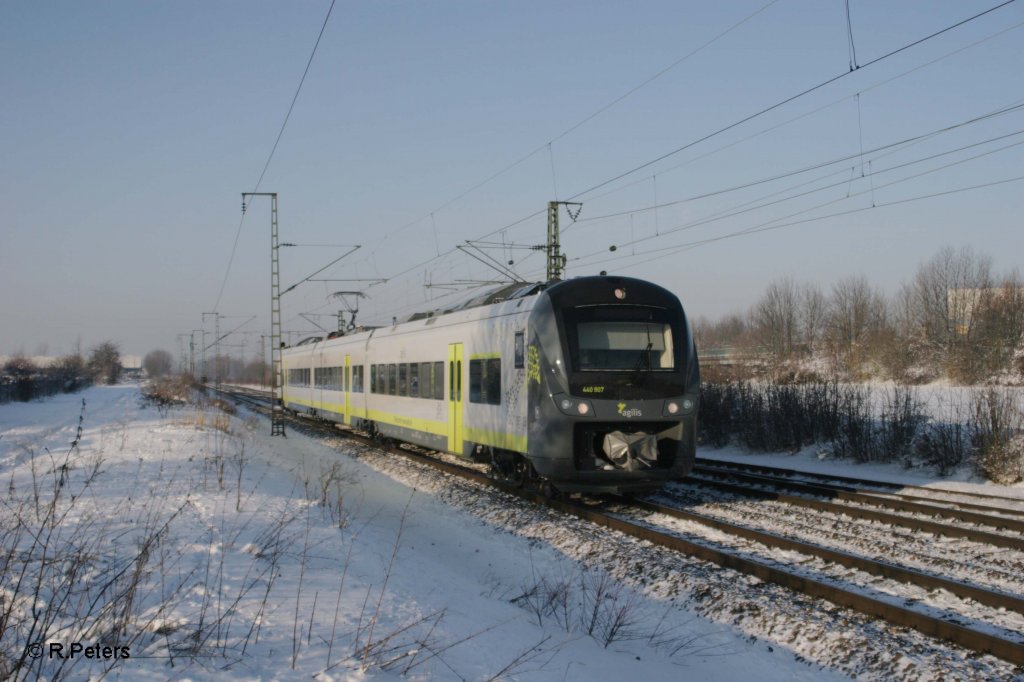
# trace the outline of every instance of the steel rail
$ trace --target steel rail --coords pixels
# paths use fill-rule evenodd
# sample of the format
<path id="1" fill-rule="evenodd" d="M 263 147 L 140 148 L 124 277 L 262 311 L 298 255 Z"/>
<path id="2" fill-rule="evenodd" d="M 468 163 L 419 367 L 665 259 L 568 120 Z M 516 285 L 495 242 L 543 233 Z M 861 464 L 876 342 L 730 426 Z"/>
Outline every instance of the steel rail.
<path id="1" fill-rule="evenodd" d="M 740 473 L 733 470 L 700 465 L 694 467 L 694 473 L 702 474 L 721 478 L 731 478 L 745 483 L 778 487 L 805 494 L 859 503 L 877 507 L 950 519 L 1018 532 L 1024 532 L 1024 520 L 1007 518 L 974 512 L 883 497 L 869 493 L 851 492 L 838 488 L 814 484 L 796 482 L 755 474 Z"/>
<path id="2" fill-rule="evenodd" d="M 1024 503 L 1024 499 L 969 491 L 954 490 L 943 488 L 931 488 L 922 486 L 835 475 L 801 471 L 792 469 L 768 466 L 760 464 L 750 464 L 724 460 L 717 460 L 698 457 L 696 461 L 698 465 L 711 466 L 744 470 L 761 471 L 771 475 L 783 477 L 798 477 L 808 479 L 818 479 L 822 481 L 837 481 L 854 486 L 873 486 L 883 488 L 919 490 L 984 499 L 990 499 L 1007 502 Z M 880 492 L 853 488 L 850 489 L 863 492 Z M 977 505 L 991 510 L 991 506 Z"/>
<path id="3" fill-rule="evenodd" d="M 632 507 L 697 523 L 771 547 L 795 551 L 864 572 L 928 589 L 943 589 L 962 598 L 971 599 L 989 606 L 1008 609 L 1024 614 L 1024 599 L 1015 595 L 985 588 L 941 577 L 934 574 L 873 559 L 768 532 L 738 525 L 709 516 L 658 503 L 633 499 L 623 503 Z"/>
<path id="4" fill-rule="evenodd" d="M 775 567 L 631 522 L 585 505 L 560 499 L 551 499 L 531 491 L 514 487 L 491 478 L 484 473 L 403 448 L 383 446 L 364 436 L 339 429 L 333 423 L 323 429 L 329 429 L 332 435 L 343 436 L 430 467 L 452 476 L 476 483 L 618 532 L 699 559 L 808 595 L 896 625 L 910 628 L 931 637 L 948 641 L 980 653 L 987 653 L 1019 666 L 1024 666 L 1024 644 L 973 629 L 831 584 L 785 571 Z M 316 422 L 301 420 L 306 426 L 315 427 Z"/>
<path id="5" fill-rule="evenodd" d="M 737 484 L 690 476 L 682 484 L 701 485 L 739 494 L 758 499 L 782 502 L 786 504 L 814 509 L 887 524 L 949 537 L 966 539 L 971 541 L 1024 552 L 1024 538 L 1016 537 L 969 528 L 965 528 L 929 520 L 900 515 L 874 509 L 839 504 L 811 497 L 805 497 L 778 492 L 759 489 Z"/>

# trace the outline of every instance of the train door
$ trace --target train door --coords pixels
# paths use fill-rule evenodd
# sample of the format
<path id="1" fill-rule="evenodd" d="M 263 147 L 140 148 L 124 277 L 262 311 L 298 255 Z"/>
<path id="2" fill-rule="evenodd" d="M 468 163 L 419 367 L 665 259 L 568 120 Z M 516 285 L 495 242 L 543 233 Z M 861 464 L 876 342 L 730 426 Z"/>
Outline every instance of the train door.
<path id="1" fill-rule="evenodd" d="M 342 383 L 343 393 L 343 422 L 351 426 L 351 392 L 352 388 L 351 381 L 351 355 L 345 355 L 344 362 L 343 375 L 340 379 Z"/>
<path id="2" fill-rule="evenodd" d="M 462 343 L 449 344 L 448 359 L 448 425 L 447 430 L 449 451 L 461 455 L 463 451 L 463 404 L 462 377 L 463 347 Z"/>

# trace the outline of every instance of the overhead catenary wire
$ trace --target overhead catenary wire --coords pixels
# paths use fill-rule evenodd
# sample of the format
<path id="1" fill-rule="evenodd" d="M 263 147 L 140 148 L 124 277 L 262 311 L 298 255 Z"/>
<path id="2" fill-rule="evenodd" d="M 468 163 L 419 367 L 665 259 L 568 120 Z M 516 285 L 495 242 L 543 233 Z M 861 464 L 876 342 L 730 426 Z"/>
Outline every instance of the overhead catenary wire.
<path id="1" fill-rule="evenodd" d="M 714 137 L 822 88 L 846 76 L 848 71 L 786 98 L 775 104 L 752 114 L 646 163 L 574 195 L 570 198 L 575 199 L 598 189 Z M 989 14 L 1011 4 L 1017 0 L 1008 0 L 902 46 L 873 59 L 859 67 L 858 71 L 876 64 Z M 1014 30 L 1024 26 L 1021 22 L 980 39 L 866 88 L 862 88 L 858 94 L 864 93 L 887 84 Z M 705 158 L 709 155 L 743 142 L 834 105 L 855 95 L 847 95 L 833 102 L 744 138 L 697 158 Z M 546 213 L 543 208 L 476 238 L 484 239 Z M 403 271 L 393 279 L 429 264 L 434 259 L 429 259 Z M 450 250 L 440 254 L 443 258 Z M 636 182 L 646 181 L 650 176 Z M 663 170 L 658 173 L 664 173 L 669 171 Z"/>
<path id="2" fill-rule="evenodd" d="M 582 218 L 578 223 L 602 221 L 606 219 L 660 209 L 747 189 L 824 168 L 855 159 L 892 149 L 899 148 L 1003 115 L 1024 110 L 1024 100 L 1019 100 L 1012 103 L 981 115 L 974 117 L 918 135 L 877 146 L 871 149 L 856 152 L 770 176 L 720 189 L 704 192 L 685 198 L 649 206 L 637 207 L 612 213 Z"/>
<path id="3" fill-rule="evenodd" d="M 1024 21 L 1015 24 L 929 60 L 912 68 L 862 88 L 853 95 L 846 95 L 834 100 L 735 140 L 699 155 L 690 158 L 683 162 L 661 170 L 657 173 L 620 185 L 588 199 L 590 203 L 645 182 L 659 175 L 670 173 L 693 163 L 710 157 L 721 152 L 819 113 L 857 96 L 862 95 L 901 79 L 952 57 L 979 46 L 1001 36 L 1024 27 Z"/>
<path id="4" fill-rule="evenodd" d="M 775 225 L 763 224 L 758 226 L 681 245 L 674 246 L 672 253 L 665 253 L 654 258 L 626 265 L 622 269 L 627 269 L 687 250 L 708 244 L 737 237 L 815 222 L 831 218 L 845 216 L 872 210 L 889 207 L 971 191 L 1024 181 L 1024 176 L 1015 176 L 1009 178 L 922 195 L 880 203 L 833 213 Z"/>
<path id="5" fill-rule="evenodd" d="M 286 115 L 262 170 L 252 192 L 258 192 L 267 171 L 279 145 L 315 56 L 335 4 L 336 0 L 332 0 L 304 70 L 290 104 Z M 246 215 L 244 210 L 238 225 L 227 267 L 214 306 L 211 310 L 217 311 L 225 289 L 230 274 Z"/>
<path id="6" fill-rule="evenodd" d="M 1008 0 L 1004 2 L 914 41 L 860 65 L 860 69 L 876 64 L 881 61 L 912 48 L 926 41 L 946 33 L 1008 5 L 1012 4 L 1016 0 Z M 776 109 L 784 105 L 840 79 L 845 73 L 804 90 L 750 116 L 746 117 L 727 127 L 712 133 L 684 147 L 687 148 L 727 130 L 735 127 L 771 110 Z M 436 255 L 401 271 L 387 279 L 394 281 L 433 262 L 450 255 L 456 249 L 441 250 L 436 247 Z M 683 149 L 679 148 L 664 155 L 653 161 L 614 177 L 573 197 L 595 191 L 599 187 L 603 187 L 613 182 L 672 155 Z M 543 214 L 545 210 L 539 210 L 487 233 L 480 238 L 487 238 L 512 227 L 516 226 Z M 542 150 L 546 144 L 531 152 L 530 156 Z M 911 73 L 926 66 L 927 64 L 916 67 L 907 73 Z M 973 44 L 979 44 L 991 38 L 991 36 Z M 949 55 L 945 55 L 929 63 L 933 63 Z M 957 49 L 954 54 L 970 47 Z M 882 82 L 891 82 L 895 77 Z M 493 176 L 484 182 L 489 182 Z"/>
<path id="7" fill-rule="evenodd" d="M 571 196 L 570 199 L 578 199 L 589 193 L 659 162 L 752 120 L 849 76 L 854 71 L 848 71 L 829 78 L 757 111 L 734 122 L 696 139 L 622 173 Z M 884 54 L 865 63 L 858 70 L 869 67 L 989 14 L 1016 2 L 1016 0 L 1005 0 L 1004 2 Z"/>
<path id="8" fill-rule="evenodd" d="M 1024 141 L 1010 144 L 912 175 L 875 187 L 873 182 L 868 189 L 831 200 L 770 221 L 769 223 L 794 217 L 859 196 L 869 194 L 873 197 L 876 189 L 883 189 L 928 175 L 1022 145 Z M 1024 129 L 1015 133 L 929 157 L 875 172 L 881 174 L 919 163 L 997 140 L 1024 134 Z M 750 210 L 743 210 L 730 214 L 698 221 L 677 228 L 671 232 L 677 232 L 731 217 L 735 217 Z M 845 184 L 841 182 L 784 199 L 790 200 Z M 573 260 L 583 261 L 604 252 L 596 252 Z M 650 239 L 646 238 L 618 245 L 616 249 Z M 755 207 L 755 209 L 777 204 L 781 200 Z M 606 259 L 597 263 L 607 262 L 615 259 Z M 671 249 L 675 246 L 667 246 L 662 249 Z M 653 253 L 658 249 L 639 254 Z"/>
<path id="9" fill-rule="evenodd" d="M 456 203 L 514 169 L 541 152 L 551 149 L 551 145 L 569 135 L 610 109 L 660 78 L 686 61 L 709 47 L 765 11 L 779 0 L 770 0 L 768 2 L 685 54 L 643 81 L 555 135 L 547 141 L 488 176 L 472 185 L 457 195 L 425 214 L 386 234 L 381 240 L 382 242 L 422 222 Z M 554 177 L 554 161 L 551 155 L 552 174 Z"/>
<path id="10" fill-rule="evenodd" d="M 774 223 L 801 215 L 860 196 L 873 193 L 877 189 L 882 189 L 900 184 L 987 156 L 1024 145 L 1024 141 L 1020 141 L 964 159 L 959 160 L 878 186 L 872 186 L 868 189 L 845 196 L 827 201 L 799 211 L 761 223 L 755 226 L 717 237 L 713 237 L 680 245 L 672 245 L 637 253 L 640 256 L 663 252 L 670 255 L 685 247 L 715 242 L 723 238 L 733 237 L 743 234 L 765 231 Z M 880 204 L 872 202 L 871 206 L 783 224 L 788 226 L 810 221 L 855 213 L 875 207 L 889 206 L 907 202 L 911 200 L 899 200 Z M 924 196 L 919 198 L 929 198 L 1016 181 L 1018 178 L 1008 179 Z M 623 259 L 619 257 L 589 262 L 585 264 L 592 266 Z M 596 253 L 573 260 L 582 261 L 597 254 Z M 1023 129 L 1012 135 L 1024 134 Z M 875 171 L 881 173 L 886 171 Z"/>
<path id="11" fill-rule="evenodd" d="M 875 204 L 773 225 L 778 219 L 729 233 L 637 254 L 638 256 L 656 254 L 649 258 L 624 264 L 619 267 L 618 271 L 624 271 L 709 244 L 759 233 L 812 223 L 838 217 L 842 217 L 859 213 L 961 193 L 1015 183 L 1024 181 L 1024 176 L 1015 176 L 1009 178 L 922 195 Z M 588 264 L 593 267 L 616 259 L 608 259 L 604 261 L 596 261 Z M 535 274 L 542 270 L 534 270 Z"/>

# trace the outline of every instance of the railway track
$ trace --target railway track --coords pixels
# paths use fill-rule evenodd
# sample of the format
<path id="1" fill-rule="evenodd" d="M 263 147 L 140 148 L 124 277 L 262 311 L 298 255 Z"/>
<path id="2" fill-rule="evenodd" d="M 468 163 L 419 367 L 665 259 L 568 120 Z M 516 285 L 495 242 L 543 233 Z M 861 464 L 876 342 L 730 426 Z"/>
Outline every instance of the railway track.
<path id="1" fill-rule="evenodd" d="M 670 498 L 668 502 L 617 498 L 571 500 L 553 499 L 497 481 L 478 469 L 445 461 L 413 448 L 384 446 L 389 452 L 475 484 L 493 488 L 562 513 L 808 595 L 899 626 L 910 628 L 935 638 L 949 641 L 976 652 L 990 654 L 1024 668 L 1024 637 L 1020 636 L 1024 601 L 1015 594 L 965 581 L 952 580 L 932 572 L 902 566 L 894 561 L 884 561 L 769 532 L 684 508 L 685 501 Z M 746 495 L 813 509 L 823 500 L 768 491 L 731 484 L 701 480 L 694 483 L 722 490 L 727 486 L 743 488 Z M 306 419 L 292 419 L 292 423 L 315 433 L 346 434 L 355 441 L 379 448 L 383 445 L 360 435 Z M 954 536 L 981 543 L 1003 535 L 929 522 L 946 530 Z M 989 621 L 963 614 L 979 607 L 959 609 L 947 607 L 951 599 L 983 605 L 983 612 L 997 614 Z M 881 581 L 879 585 L 841 575 L 834 571 L 801 566 L 809 560 Z M 920 597 L 909 601 L 896 590 L 885 589 L 888 583 L 912 584 Z M 233 392 L 230 396 L 266 410 L 266 398 Z M 836 491 L 822 484 L 791 481 L 787 484 L 812 487 L 817 495 L 835 495 Z M 892 513 L 863 508 L 867 518 L 888 523 Z M 770 556 L 776 549 L 790 554 L 791 560 L 782 562 Z M 946 604 L 928 601 L 933 590 L 943 595 Z M 856 507 L 844 504 L 842 510 L 830 509 L 830 513 L 845 514 Z M 929 525 L 912 518 L 908 527 Z M 973 531 L 971 538 L 956 533 Z M 848 494 L 868 494 L 854 491 L 839 491 Z M 767 483 L 758 479 L 757 487 Z"/>
<path id="2" fill-rule="evenodd" d="M 796 480 L 792 477 L 752 472 L 765 467 L 752 467 L 747 471 L 732 463 L 726 466 L 714 465 L 703 462 L 695 465 L 694 472 L 700 480 L 719 479 L 731 479 L 746 484 L 751 488 L 785 489 L 804 494 L 863 505 L 950 519 L 981 526 L 1024 533 L 1024 509 L 975 504 L 954 499 L 956 492 L 950 491 L 948 497 L 928 497 L 892 492 L 882 492 L 823 481 Z M 1007 505 L 1021 502 L 1011 498 L 1001 498 Z"/>
<path id="3" fill-rule="evenodd" d="M 754 499 L 778 501 L 791 505 L 857 518 L 953 538 L 959 538 L 1003 548 L 1024 551 L 1024 536 L 1017 530 L 998 532 L 1008 525 L 1002 517 L 981 516 L 975 525 L 953 524 L 936 521 L 936 517 L 964 520 L 963 516 L 950 514 L 946 508 L 897 502 L 889 509 L 905 512 L 901 514 L 879 509 L 871 504 L 874 500 L 867 501 L 850 497 L 854 493 L 845 493 L 821 486 L 807 486 L 798 483 L 770 481 L 725 471 L 710 473 L 707 467 L 696 468 L 688 483 L 707 487 Z M 805 493 L 800 495 L 781 492 L 784 488 Z M 835 498 L 854 503 L 835 502 Z"/>

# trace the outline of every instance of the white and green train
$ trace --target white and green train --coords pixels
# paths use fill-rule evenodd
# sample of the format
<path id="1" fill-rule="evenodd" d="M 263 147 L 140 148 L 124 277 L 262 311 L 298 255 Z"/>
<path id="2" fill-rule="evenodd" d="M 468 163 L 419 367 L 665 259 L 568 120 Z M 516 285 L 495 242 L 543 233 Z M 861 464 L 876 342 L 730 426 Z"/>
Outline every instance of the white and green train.
<path id="1" fill-rule="evenodd" d="M 518 482 L 531 477 L 562 491 L 631 492 L 655 489 L 668 480 L 685 477 L 693 468 L 699 391 L 699 367 L 689 324 L 677 296 L 659 286 L 632 278 L 599 275 L 543 284 L 515 284 L 493 289 L 455 309 L 415 315 L 409 321 L 326 339 L 316 339 L 283 350 L 283 403 L 286 408 L 424 447 L 490 462 L 497 475 Z"/>

